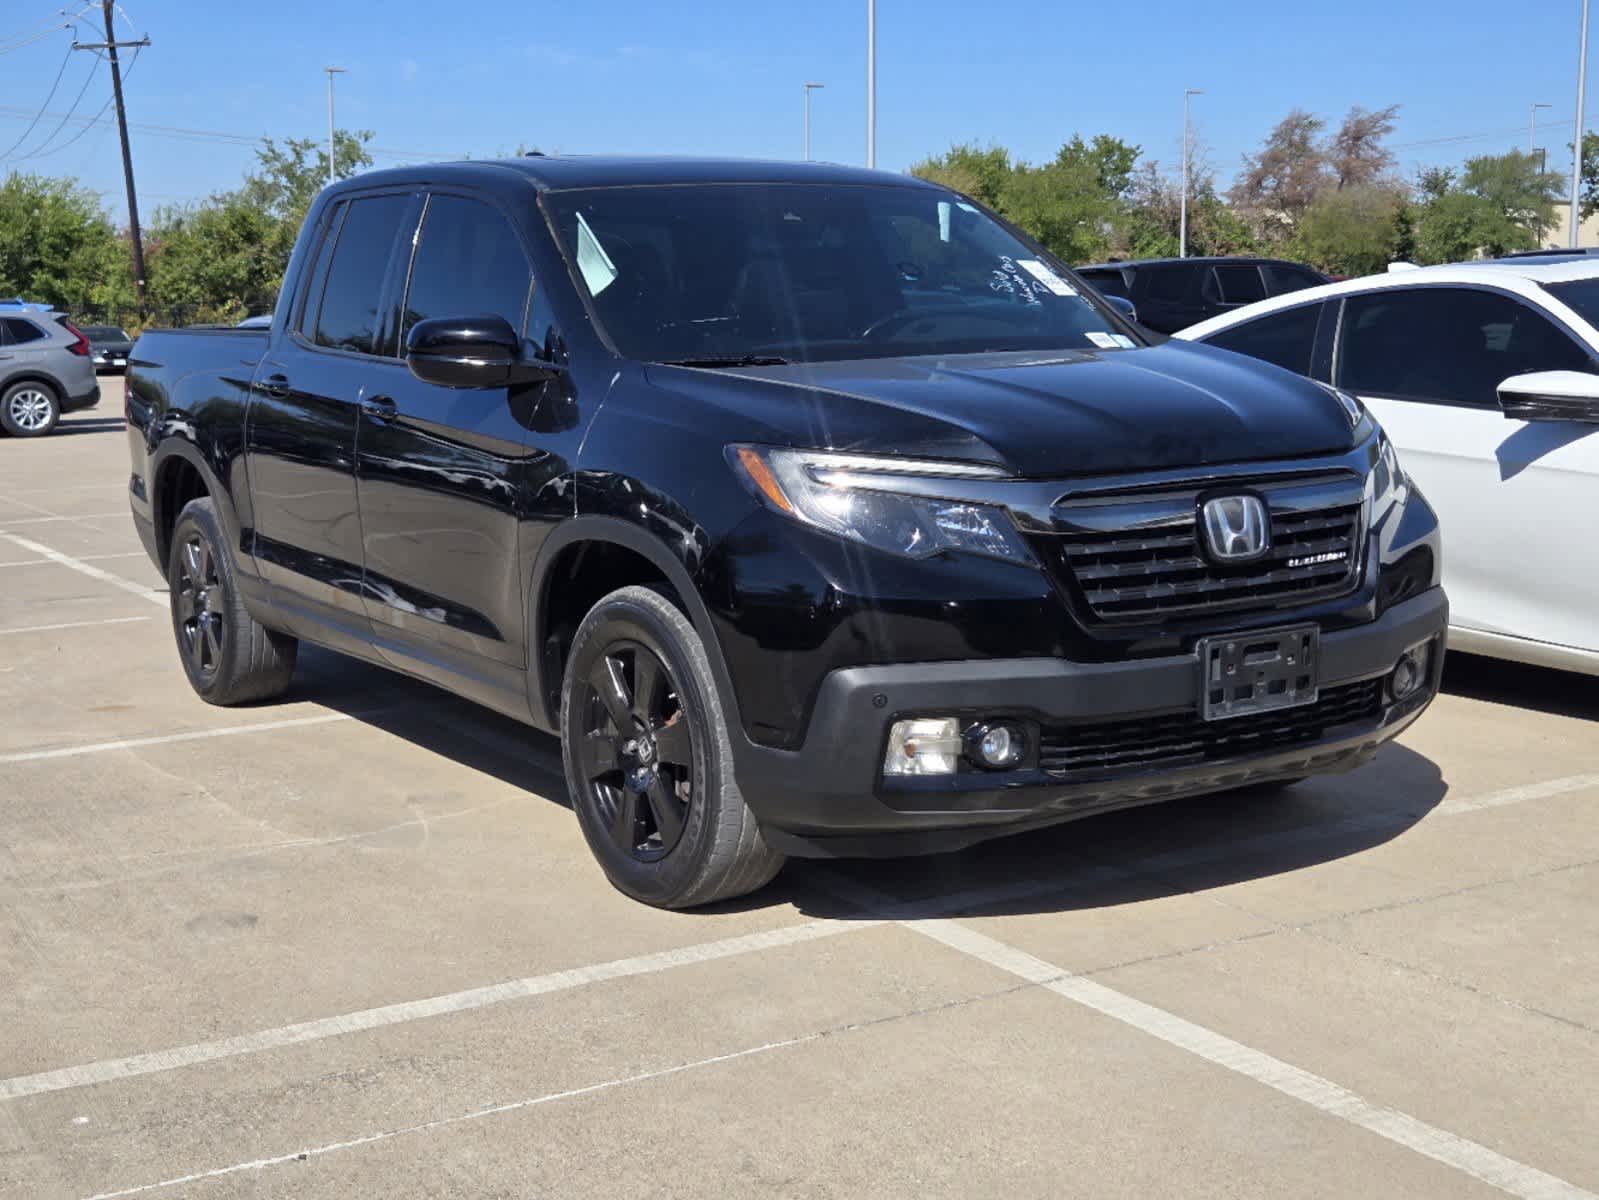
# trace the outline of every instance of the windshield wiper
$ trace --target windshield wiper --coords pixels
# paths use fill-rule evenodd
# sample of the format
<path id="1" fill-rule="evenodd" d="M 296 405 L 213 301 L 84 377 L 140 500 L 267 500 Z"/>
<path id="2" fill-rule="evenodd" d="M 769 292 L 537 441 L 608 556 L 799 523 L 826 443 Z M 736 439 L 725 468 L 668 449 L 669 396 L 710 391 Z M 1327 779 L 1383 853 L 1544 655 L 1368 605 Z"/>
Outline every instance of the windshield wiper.
<path id="1" fill-rule="evenodd" d="M 668 365 L 710 368 L 746 367 L 782 365 L 788 365 L 790 360 L 781 356 L 766 354 L 747 354 L 741 355 L 692 357 L 675 360 L 663 360 Z"/>

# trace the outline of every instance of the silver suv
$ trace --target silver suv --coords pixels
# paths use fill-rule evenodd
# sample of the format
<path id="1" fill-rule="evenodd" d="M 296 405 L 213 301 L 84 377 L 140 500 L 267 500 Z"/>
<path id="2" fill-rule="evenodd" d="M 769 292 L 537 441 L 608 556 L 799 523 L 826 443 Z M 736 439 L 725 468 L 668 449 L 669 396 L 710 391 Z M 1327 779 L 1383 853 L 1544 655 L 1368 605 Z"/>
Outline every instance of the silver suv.
<path id="1" fill-rule="evenodd" d="M 95 406 L 101 397 L 86 336 L 64 316 L 43 305 L 0 300 L 0 429 L 13 436 L 30 437 L 50 433 L 63 413 Z"/>

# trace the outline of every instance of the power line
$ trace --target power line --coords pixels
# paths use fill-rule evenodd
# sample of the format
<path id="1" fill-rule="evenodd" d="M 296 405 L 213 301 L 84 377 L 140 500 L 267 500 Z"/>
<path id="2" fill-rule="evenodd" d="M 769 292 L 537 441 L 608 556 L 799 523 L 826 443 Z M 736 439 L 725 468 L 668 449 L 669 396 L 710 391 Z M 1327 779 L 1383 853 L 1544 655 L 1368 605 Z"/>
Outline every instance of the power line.
<path id="1" fill-rule="evenodd" d="M 68 111 L 40 144 L 25 154 L 15 155 L 15 161 L 21 161 L 40 156 L 65 127 L 68 120 L 75 114 L 97 73 L 100 64 L 101 56 L 97 53 L 89 72 Z"/>
<path id="2" fill-rule="evenodd" d="M 25 48 L 47 38 L 58 31 L 72 28 L 75 22 L 93 9 L 93 3 L 86 3 L 80 10 L 67 16 L 64 9 L 60 19 L 32 32 L 16 35 L 14 40 L 0 44 L 0 54 L 8 54 Z"/>
<path id="3" fill-rule="evenodd" d="M 112 124 L 101 120 L 114 102 L 114 97 L 109 97 L 94 118 L 78 118 L 83 127 L 65 141 L 47 150 L 41 150 L 30 153 L 27 157 L 49 157 L 66 150 L 82 138 L 99 124 Z M 135 48 L 133 57 L 129 62 L 127 70 L 123 74 L 124 80 L 130 78 L 142 48 Z"/>
<path id="4" fill-rule="evenodd" d="M 4 152 L 0 152 L 0 160 L 4 160 L 21 147 L 37 126 L 55 95 L 65 71 L 67 64 L 71 59 L 72 51 L 69 46 L 47 97 L 21 136 L 9 147 Z"/>

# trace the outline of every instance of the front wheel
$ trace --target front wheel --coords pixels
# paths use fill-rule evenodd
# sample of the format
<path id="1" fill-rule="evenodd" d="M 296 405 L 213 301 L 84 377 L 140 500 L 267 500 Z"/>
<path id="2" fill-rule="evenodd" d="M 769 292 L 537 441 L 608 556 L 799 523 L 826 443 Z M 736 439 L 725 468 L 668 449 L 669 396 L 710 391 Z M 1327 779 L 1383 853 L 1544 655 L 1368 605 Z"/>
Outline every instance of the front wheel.
<path id="1" fill-rule="evenodd" d="M 567 782 L 585 839 L 613 885 L 635 899 L 662 908 L 681 909 L 739 896 L 760 888 L 776 875 L 784 859 L 766 844 L 734 778 L 730 740 L 704 645 L 685 615 L 658 590 L 630 586 L 609 594 L 593 607 L 577 631 L 567 665 L 562 694 L 563 757 Z"/>

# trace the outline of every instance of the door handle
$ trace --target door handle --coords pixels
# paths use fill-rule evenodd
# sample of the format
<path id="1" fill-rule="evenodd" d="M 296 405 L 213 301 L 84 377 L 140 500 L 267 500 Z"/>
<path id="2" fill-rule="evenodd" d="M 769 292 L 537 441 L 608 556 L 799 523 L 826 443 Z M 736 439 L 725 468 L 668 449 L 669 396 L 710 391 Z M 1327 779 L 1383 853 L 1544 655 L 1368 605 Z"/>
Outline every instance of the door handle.
<path id="1" fill-rule="evenodd" d="M 383 395 L 364 397 L 361 401 L 361 409 L 367 416 L 376 421 L 385 422 L 394 419 L 397 414 L 397 406 L 393 398 Z"/>
<path id="2" fill-rule="evenodd" d="M 281 373 L 276 373 L 266 377 L 261 384 L 262 390 L 268 395 L 275 398 L 285 398 L 289 396 L 291 391 L 288 377 Z"/>

